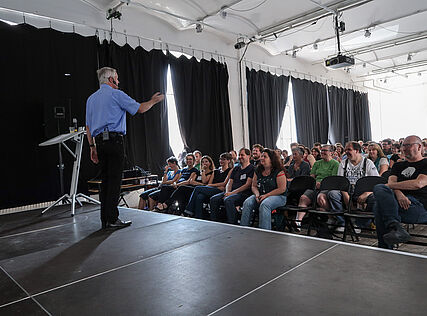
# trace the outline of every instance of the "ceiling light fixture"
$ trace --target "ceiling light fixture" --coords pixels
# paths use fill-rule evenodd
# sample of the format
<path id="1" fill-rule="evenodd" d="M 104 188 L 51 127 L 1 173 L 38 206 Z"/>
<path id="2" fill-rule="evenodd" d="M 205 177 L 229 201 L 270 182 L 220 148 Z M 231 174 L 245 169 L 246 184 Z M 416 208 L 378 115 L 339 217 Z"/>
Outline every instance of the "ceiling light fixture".
<path id="1" fill-rule="evenodd" d="M 297 51 L 295 49 L 292 53 L 292 58 L 296 58 Z"/>
<path id="2" fill-rule="evenodd" d="M 313 49 L 316 50 L 318 49 L 318 44 L 316 41 L 313 45 Z"/>
<path id="3" fill-rule="evenodd" d="M 370 38 L 371 34 L 370 30 L 368 29 L 366 29 L 364 35 L 366 38 Z"/>
<path id="4" fill-rule="evenodd" d="M 198 23 L 196 25 L 196 31 L 197 33 L 201 33 L 203 30 L 202 24 Z"/>
<path id="5" fill-rule="evenodd" d="M 412 61 L 412 54 L 410 53 L 408 53 L 407 59 L 408 63 L 410 61 Z"/>
<path id="6" fill-rule="evenodd" d="M 366 63 L 363 63 L 362 66 L 364 68 L 366 68 Z"/>

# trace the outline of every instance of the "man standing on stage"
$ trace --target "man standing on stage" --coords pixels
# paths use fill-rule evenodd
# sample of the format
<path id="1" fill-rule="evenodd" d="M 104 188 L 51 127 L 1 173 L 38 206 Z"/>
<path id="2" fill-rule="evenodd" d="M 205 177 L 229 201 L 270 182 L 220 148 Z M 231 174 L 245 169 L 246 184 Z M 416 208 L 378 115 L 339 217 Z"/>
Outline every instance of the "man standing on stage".
<path id="1" fill-rule="evenodd" d="M 117 207 L 120 194 L 124 158 L 123 137 L 126 133 L 126 111 L 133 115 L 146 112 L 154 105 L 164 99 L 164 95 L 159 93 L 154 94 L 149 101 L 140 103 L 137 102 L 122 91 L 118 89 L 118 75 L 115 69 L 107 67 L 103 67 L 97 71 L 98 78 L 100 85 L 100 89 L 94 93 L 88 98 L 86 106 L 86 125 L 87 137 L 90 147 L 90 153 L 91 159 L 96 165 L 99 161 L 101 168 L 101 177 L 102 181 L 100 194 L 101 208 L 101 220 L 103 228 L 119 228 L 129 226 L 131 221 L 123 221 L 119 219 L 119 212 Z"/>

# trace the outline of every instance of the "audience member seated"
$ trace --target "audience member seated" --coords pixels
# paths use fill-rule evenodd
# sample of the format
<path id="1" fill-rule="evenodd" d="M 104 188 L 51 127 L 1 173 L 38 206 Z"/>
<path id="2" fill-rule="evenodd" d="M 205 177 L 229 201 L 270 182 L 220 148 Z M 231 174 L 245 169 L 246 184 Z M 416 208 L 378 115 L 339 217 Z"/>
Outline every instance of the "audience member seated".
<path id="1" fill-rule="evenodd" d="M 386 171 L 389 169 L 389 163 L 387 158 L 382 151 L 382 150 L 378 144 L 374 143 L 371 143 L 368 148 L 369 152 L 368 157 L 371 161 L 373 161 L 376 168 L 379 174 L 380 175 L 381 175 Z"/>
<path id="2" fill-rule="evenodd" d="M 213 179 L 213 172 L 215 167 L 212 158 L 208 156 L 203 156 L 201 159 L 201 170 L 197 177 L 193 178 L 190 177 L 187 184 L 178 186 L 176 190 L 172 193 L 169 199 L 168 199 L 162 204 L 163 210 L 168 209 L 176 202 L 177 206 L 174 212 L 177 216 L 183 213 L 188 202 L 195 187 L 199 185 L 206 185 L 212 183 Z"/>
<path id="3" fill-rule="evenodd" d="M 224 153 L 220 155 L 219 161 L 220 167 L 214 170 L 214 175 L 212 179 L 208 185 L 202 186 L 196 186 L 193 191 L 188 204 L 184 212 L 189 215 L 199 219 L 204 218 L 203 207 L 203 203 L 208 203 L 210 198 L 216 194 L 223 192 L 230 176 L 233 168 L 232 156 L 228 153 Z"/>
<path id="4" fill-rule="evenodd" d="M 250 164 L 251 151 L 246 148 L 242 148 L 239 152 L 239 156 L 240 166 L 234 168 L 227 183 L 225 192 L 220 193 L 211 197 L 210 202 L 211 215 L 210 219 L 216 221 L 220 220 L 220 206 L 224 203 L 226 214 L 227 222 L 231 224 L 237 224 L 237 211 L 236 206 L 241 206 L 246 199 L 251 195 L 251 189 L 252 179 L 254 175 L 254 165 Z"/>
<path id="5" fill-rule="evenodd" d="M 303 157 L 304 151 L 299 147 L 295 147 L 292 151 L 292 156 L 293 158 L 287 170 L 287 175 L 288 181 L 290 181 L 294 178 L 298 176 L 305 175 L 310 175 L 310 168 L 311 170 L 309 163 L 303 161 Z"/>
<path id="6" fill-rule="evenodd" d="M 283 171 L 283 167 L 278 155 L 271 149 L 264 149 L 260 159 L 260 163 L 256 169 L 252 183 L 252 189 L 253 195 L 246 199 L 243 204 L 242 211 L 242 215 L 240 224 L 243 226 L 249 226 L 255 210 L 259 209 L 259 228 L 271 230 L 271 212 L 275 209 L 286 204 L 286 188 L 287 182 L 286 177 Z"/>
<path id="7" fill-rule="evenodd" d="M 310 165 L 310 167 L 312 167 L 316 161 L 315 157 L 312 155 L 309 148 L 302 146 L 303 152 L 304 150 L 303 160 L 309 163 Z"/>
<path id="8" fill-rule="evenodd" d="M 401 145 L 399 144 L 401 143 L 393 143 L 392 146 L 392 155 L 390 158 L 389 165 L 390 170 L 397 161 L 403 161 L 405 157 L 403 151 L 400 150 Z"/>
<path id="9" fill-rule="evenodd" d="M 372 161 L 361 154 L 362 148 L 358 142 L 351 141 L 346 144 L 345 151 L 347 157 L 340 163 L 337 175 L 346 177 L 349 181 L 351 186 L 350 187 L 349 193 L 345 192 L 343 197 L 342 192 L 336 190 L 332 190 L 327 193 L 327 200 L 323 200 L 319 206 L 322 208 L 329 209 L 333 211 L 339 212 L 343 210 L 343 202 L 348 203 L 350 196 L 348 196 L 353 194 L 355 185 L 357 180 L 365 176 L 379 176 L 377 169 Z M 344 230 L 344 218 L 338 216 L 335 224 L 338 226 L 336 230 L 343 232 Z M 367 203 L 367 199 L 373 192 L 366 192 L 358 197 L 358 203 L 360 204 Z"/>
<path id="10" fill-rule="evenodd" d="M 385 139 L 381 142 L 382 148 L 384 155 L 386 155 L 387 159 L 391 159 L 390 158 L 392 154 L 392 140 L 390 138 L 386 138 L 388 139 Z"/>
<path id="11" fill-rule="evenodd" d="M 285 164 L 289 161 L 289 157 L 288 152 L 285 148 L 283 151 L 282 149 L 282 156 L 284 160 L 284 164 Z"/>
<path id="12" fill-rule="evenodd" d="M 231 150 L 229 153 L 231 154 L 233 166 L 235 167 L 239 165 L 238 157 L 237 156 L 237 152 L 235 150 Z"/>
<path id="13" fill-rule="evenodd" d="M 195 159 L 194 154 L 190 153 L 185 157 L 187 167 L 182 169 L 178 181 L 174 182 L 170 185 L 163 185 L 160 192 L 157 206 L 154 208 L 158 211 L 163 211 L 167 208 L 164 204 L 171 196 L 178 187 L 188 185 L 193 181 L 194 181 L 199 174 L 199 172 L 194 166 Z"/>
<path id="14" fill-rule="evenodd" d="M 341 162 L 344 157 L 343 156 L 345 155 L 344 150 L 344 148 L 341 143 L 336 143 L 335 146 L 335 151 L 333 157 L 333 159 L 338 160 L 336 161 Z"/>
<path id="15" fill-rule="evenodd" d="M 195 158 L 195 162 L 194 167 L 198 170 L 200 171 L 201 169 L 201 162 L 202 154 L 199 150 L 195 150 L 193 153 L 193 154 Z"/>
<path id="16" fill-rule="evenodd" d="M 418 136 L 413 135 L 405 138 L 401 148 L 405 155 L 406 161 L 394 163 L 387 185 L 380 184 L 374 187 L 374 193 L 376 200 L 376 204 L 374 209 L 378 242 L 378 247 L 391 249 L 395 244 L 408 241 L 410 237 L 409 233 L 401 226 L 401 223 L 427 223 L 427 159 L 423 159 L 423 148 L 421 140 Z"/>
<path id="17" fill-rule="evenodd" d="M 317 202 L 321 205 L 325 205 L 327 200 L 327 191 L 318 192 L 318 190 L 320 187 L 320 183 L 325 177 L 337 175 L 339 163 L 331 157 L 334 151 L 334 147 L 331 145 L 324 145 L 321 150 L 322 160 L 316 161 L 311 171 L 310 175 L 316 179 L 316 190 L 306 190 L 300 199 L 299 204 L 300 207 L 307 207 L 311 205 L 317 198 Z M 306 212 L 297 212 L 297 219 L 296 224 L 298 228 Z"/>
<path id="18" fill-rule="evenodd" d="M 317 162 L 317 160 L 321 160 L 322 159 L 320 153 L 320 149 L 316 147 L 314 147 L 311 149 L 311 153 L 315 159 Z"/>
<path id="19" fill-rule="evenodd" d="M 147 199 L 149 202 L 149 210 L 152 210 L 154 208 L 154 204 L 157 200 L 160 193 L 161 186 L 167 184 L 171 184 L 176 181 L 177 181 L 180 175 L 179 164 L 178 166 L 178 161 L 175 157 L 171 157 L 167 159 L 164 173 L 161 184 L 157 188 L 153 188 L 145 191 L 141 194 L 138 207 L 140 209 L 145 209 Z"/>
<path id="20" fill-rule="evenodd" d="M 320 151 L 322 146 L 321 143 L 317 142 L 315 142 L 313 146 L 313 147 L 318 149 L 320 153 Z"/>
<path id="21" fill-rule="evenodd" d="M 257 166 L 258 165 L 260 160 L 259 161 L 262 151 L 263 153 L 264 148 L 263 146 L 259 144 L 256 144 L 252 146 L 252 158 L 250 161 L 251 164 L 255 166 Z"/>

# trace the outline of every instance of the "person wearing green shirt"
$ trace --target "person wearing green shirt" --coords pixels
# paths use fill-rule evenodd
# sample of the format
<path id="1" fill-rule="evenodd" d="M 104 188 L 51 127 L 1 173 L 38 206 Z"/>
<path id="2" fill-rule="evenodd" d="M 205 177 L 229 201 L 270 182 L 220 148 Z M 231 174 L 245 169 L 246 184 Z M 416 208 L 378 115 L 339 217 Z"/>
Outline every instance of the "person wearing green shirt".
<path id="1" fill-rule="evenodd" d="M 325 177 L 337 175 L 338 171 L 339 163 L 332 158 L 333 151 L 333 147 L 329 145 L 323 145 L 321 149 L 321 157 L 322 159 L 315 162 L 312 168 L 310 175 L 316 179 L 316 190 L 306 190 L 299 200 L 299 207 L 308 207 L 317 197 L 317 202 L 320 207 L 327 205 L 328 201 L 326 191 L 317 191 L 320 187 L 320 183 Z M 296 224 L 299 229 L 302 220 L 306 212 L 297 212 Z"/>

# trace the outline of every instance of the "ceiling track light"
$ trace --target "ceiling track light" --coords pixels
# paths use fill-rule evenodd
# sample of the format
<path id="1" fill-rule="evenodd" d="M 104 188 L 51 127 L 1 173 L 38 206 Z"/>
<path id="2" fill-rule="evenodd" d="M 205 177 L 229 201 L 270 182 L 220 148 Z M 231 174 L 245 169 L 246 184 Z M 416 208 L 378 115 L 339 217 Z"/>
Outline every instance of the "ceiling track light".
<path id="1" fill-rule="evenodd" d="M 413 61 L 412 60 L 413 55 L 410 53 L 408 53 L 407 59 L 408 63 L 409 61 Z"/>
<path id="2" fill-rule="evenodd" d="M 318 44 L 316 41 L 313 45 L 313 49 L 316 50 L 318 49 Z"/>
<path id="3" fill-rule="evenodd" d="M 203 27 L 202 24 L 198 23 L 196 25 L 196 33 L 201 33 L 203 31 Z"/>
<path id="4" fill-rule="evenodd" d="M 292 58 L 296 58 L 297 51 L 295 49 L 292 53 Z"/>
<path id="5" fill-rule="evenodd" d="M 363 63 L 362 66 L 364 68 L 366 68 L 367 64 L 366 66 L 366 63 Z"/>
<path id="6" fill-rule="evenodd" d="M 364 35 L 366 38 L 370 38 L 371 34 L 372 34 L 369 29 L 366 29 Z"/>

